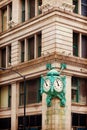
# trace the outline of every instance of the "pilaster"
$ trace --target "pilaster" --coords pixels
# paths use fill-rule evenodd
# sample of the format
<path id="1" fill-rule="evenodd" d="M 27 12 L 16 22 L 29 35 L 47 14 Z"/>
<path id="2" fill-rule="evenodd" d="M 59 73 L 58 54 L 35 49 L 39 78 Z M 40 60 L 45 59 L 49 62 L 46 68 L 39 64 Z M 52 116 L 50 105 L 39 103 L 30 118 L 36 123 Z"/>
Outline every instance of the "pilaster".
<path id="1" fill-rule="evenodd" d="M 17 110 L 17 97 L 16 93 L 17 95 L 16 91 L 17 93 L 16 83 L 12 83 L 12 94 L 11 107 L 11 130 L 17 130 L 17 112 L 16 114 Z"/>

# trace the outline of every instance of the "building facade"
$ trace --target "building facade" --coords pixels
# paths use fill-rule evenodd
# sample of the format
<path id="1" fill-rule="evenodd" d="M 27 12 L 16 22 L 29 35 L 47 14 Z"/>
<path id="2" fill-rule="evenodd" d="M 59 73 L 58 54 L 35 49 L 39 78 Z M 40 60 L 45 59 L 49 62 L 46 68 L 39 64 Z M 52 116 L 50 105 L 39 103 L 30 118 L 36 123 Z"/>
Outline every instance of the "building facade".
<path id="1" fill-rule="evenodd" d="M 87 130 L 87 0 L 65 0 L 67 1 L 61 0 L 0 0 L 0 67 L 6 68 L 6 70 L 0 70 L 0 130 L 23 130 L 24 124 L 24 78 L 25 76 L 26 84 L 26 128 L 29 130 L 47 130 L 46 113 L 47 108 L 46 101 L 46 94 L 40 95 L 40 89 L 41 75 L 45 76 L 48 71 L 49 65 L 53 66 L 57 71 L 61 71 L 61 63 L 65 63 L 67 67 L 63 70 L 61 74 L 66 76 L 66 105 L 65 130 Z M 58 130 L 53 128 L 49 130 Z"/>

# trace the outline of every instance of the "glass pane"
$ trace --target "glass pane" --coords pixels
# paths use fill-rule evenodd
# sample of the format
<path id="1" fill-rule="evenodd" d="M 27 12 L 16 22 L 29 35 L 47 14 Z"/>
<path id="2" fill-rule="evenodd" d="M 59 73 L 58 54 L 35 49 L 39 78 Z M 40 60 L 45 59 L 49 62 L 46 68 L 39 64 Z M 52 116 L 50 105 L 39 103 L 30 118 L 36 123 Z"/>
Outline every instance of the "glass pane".
<path id="1" fill-rule="evenodd" d="M 74 113 L 72 115 L 72 126 L 78 126 L 78 114 Z"/>
<path id="2" fill-rule="evenodd" d="M 77 102 L 77 90 L 73 90 L 72 88 L 72 100 L 73 102 Z"/>
<path id="3" fill-rule="evenodd" d="M 9 85 L 8 88 L 8 107 L 11 107 L 11 85 Z"/>
<path id="4" fill-rule="evenodd" d="M 8 63 L 11 63 L 11 45 L 9 45 L 8 48 Z"/>
<path id="5" fill-rule="evenodd" d="M 19 98 L 19 105 L 24 105 L 24 82 L 21 82 L 20 84 L 19 93 L 20 97 Z"/>
<path id="6" fill-rule="evenodd" d="M 22 0 L 22 22 L 26 21 L 25 20 L 25 0 Z"/>
<path id="7" fill-rule="evenodd" d="M 38 53 L 38 57 L 42 56 L 41 55 L 41 33 L 37 35 L 37 41 Z"/>
<path id="8" fill-rule="evenodd" d="M 11 22 L 12 18 L 12 2 L 9 6 L 9 19 Z"/>
<path id="9" fill-rule="evenodd" d="M 86 126 L 86 115 L 84 114 L 80 114 L 80 119 L 79 123 L 81 124 L 78 125 L 82 126 Z"/>
<path id="10" fill-rule="evenodd" d="M 87 100 L 86 99 L 87 95 L 86 97 L 87 93 L 87 86 L 86 79 L 80 79 L 80 83 L 79 92 L 80 93 L 79 100 L 80 103 L 86 104 Z"/>
<path id="11" fill-rule="evenodd" d="M 42 0 L 38 0 L 38 14 L 41 14 L 42 12 L 39 8 L 42 4 Z"/>
<path id="12" fill-rule="evenodd" d="M 6 8 L 2 10 L 2 31 L 8 30 L 7 29 L 7 8 Z"/>
<path id="13" fill-rule="evenodd" d="M 78 44 L 79 38 L 79 34 L 77 33 L 73 33 L 73 54 L 74 56 L 78 56 L 78 46 L 79 42 Z"/>
<path id="14" fill-rule="evenodd" d="M 74 102 L 78 102 L 79 100 L 79 90 L 78 92 L 79 88 L 78 90 L 79 86 L 78 83 L 79 81 L 77 77 L 72 77 L 72 101 Z"/>
<path id="15" fill-rule="evenodd" d="M 28 40 L 28 60 L 34 59 L 34 36 L 30 38 Z"/>
<path id="16" fill-rule="evenodd" d="M 27 87 L 26 96 L 26 103 L 29 104 L 33 103 L 37 103 L 39 98 L 39 89 L 40 85 L 39 78 L 31 80 L 30 79 L 27 83 Z"/>
<path id="17" fill-rule="evenodd" d="M 1 100 L 0 103 L 1 103 L 0 106 L 1 108 L 8 107 L 8 87 L 1 87 L 0 91 L 1 89 L 0 94 L 1 92 L 0 99 Z"/>
<path id="18" fill-rule="evenodd" d="M 6 48 L 2 48 L 1 51 L 1 66 L 5 68 L 6 66 Z"/>
<path id="19" fill-rule="evenodd" d="M 82 9 L 82 14 L 83 16 L 87 16 L 87 0 L 82 0 L 81 3 L 81 9 L 82 7 L 81 11 Z"/>
<path id="20" fill-rule="evenodd" d="M 83 58 L 87 58 L 87 36 L 83 35 L 82 36 L 82 56 Z"/>
<path id="21" fill-rule="evenodd" d="M 11 118 L 0 118 L 0 130 L 11 130 Z"/>
<path id="22" fill-rule="evenodd" d="M 74 11 L 72 12 L 77 13 L 78 13 L 78 0 L 73 0 L 73 5 L 75 5 Z"/>
<path id="23" fill-rule="evenodd" d="M 35 0 L 28 0 L 28 14 L 29 18 L 33 18 L 35 15 Z"/>
<path id="24" fill-rule="evenodd" d="M 24 41 L 25 40 L 21 41 L 21 62 L 24 62 L 24 47 L 25 49 L 24 45 Z"/>

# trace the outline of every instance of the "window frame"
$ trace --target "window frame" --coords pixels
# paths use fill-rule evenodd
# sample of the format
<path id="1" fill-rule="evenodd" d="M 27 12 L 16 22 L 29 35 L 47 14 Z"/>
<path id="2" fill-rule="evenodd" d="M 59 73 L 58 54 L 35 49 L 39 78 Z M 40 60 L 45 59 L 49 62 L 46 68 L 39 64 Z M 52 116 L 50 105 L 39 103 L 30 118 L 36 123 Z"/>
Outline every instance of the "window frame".
<path id="1" fill-rule="evenodd" d="M 20 57 L 19 55 L 20 60 L 19 58 L 20 62 L 30 61 L 35 59 L 41 56 L 41 53 L 42 49 L 41 51 L 42 47 L 41 49 L 42 45 L 42 35 L 41 31 L 39 32 L 38 32 L 29 36 L 28 36 L 23 39 L 19 40 L 20 52 Z M 33 57 L 29 57 L 30 55 L 29 54 L 31 50 L 31 48 L 29 52 L 29 40 L 30 39 L 33 38 Z M 24 54 L 23 58 L 24 58 L 22 61 L 21 57 L 23 49 L 21 49 L 22 45 L 22 40 L 24 43 Z M 39 35 L 39 39 L 38 37 Z"/>
<path id="2" fill-rule="evenodd" d="M 29 80 L 26 81 L 26 105 L 35 104 L 35 103 L 38 103 L 41 102 L 42 98 L 40 94 L 40 82 L 41 82 L 41 80 L 40 77 L 39 77 Z M 19 83 L 19 106 L 21 106 L 24 105 L 24 82 L 21 82 Z M 36 87 L 35 92 L 36 92 L 36 95 L 35 96 L 36 96 L 36 98 L 34 97 L 33 102 L 31 102 L 32 100 L 31 101 L 29 100 L 28 95 L 30 96 L 29 92 L 31 92 L 31 96 L 32 96 L 32 92 L 31 92 L 33 86 L 30 86 L 31 83 L 38 83 L 38 84 L 35 84 L 34 89 Z M 22 93 L 20 92 L 20 87 L 22 87 L 23 92 Z M 20 98 L 23 97 L 23 100 Z M 31 87 L 31 89 L 29 87 Z M 23 101 L 23 102 L 20 102 Z M 39 86 L 38 85 L 39 85 Z M 30 97 L 31 98 L 31 97 Z"/>

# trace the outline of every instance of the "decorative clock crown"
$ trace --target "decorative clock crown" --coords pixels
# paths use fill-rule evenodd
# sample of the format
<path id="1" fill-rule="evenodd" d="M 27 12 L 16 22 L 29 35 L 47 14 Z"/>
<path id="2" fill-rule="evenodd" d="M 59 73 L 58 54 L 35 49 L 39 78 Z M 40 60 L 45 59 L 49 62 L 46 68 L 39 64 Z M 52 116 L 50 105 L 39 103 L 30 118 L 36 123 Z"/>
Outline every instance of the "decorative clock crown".
<path id="1" fill-rule="evenodd" d="M 59 72 L 53 68 L 47 73 L 47 76 L 59 76 L 60 74 L 60 72 Z"/>

